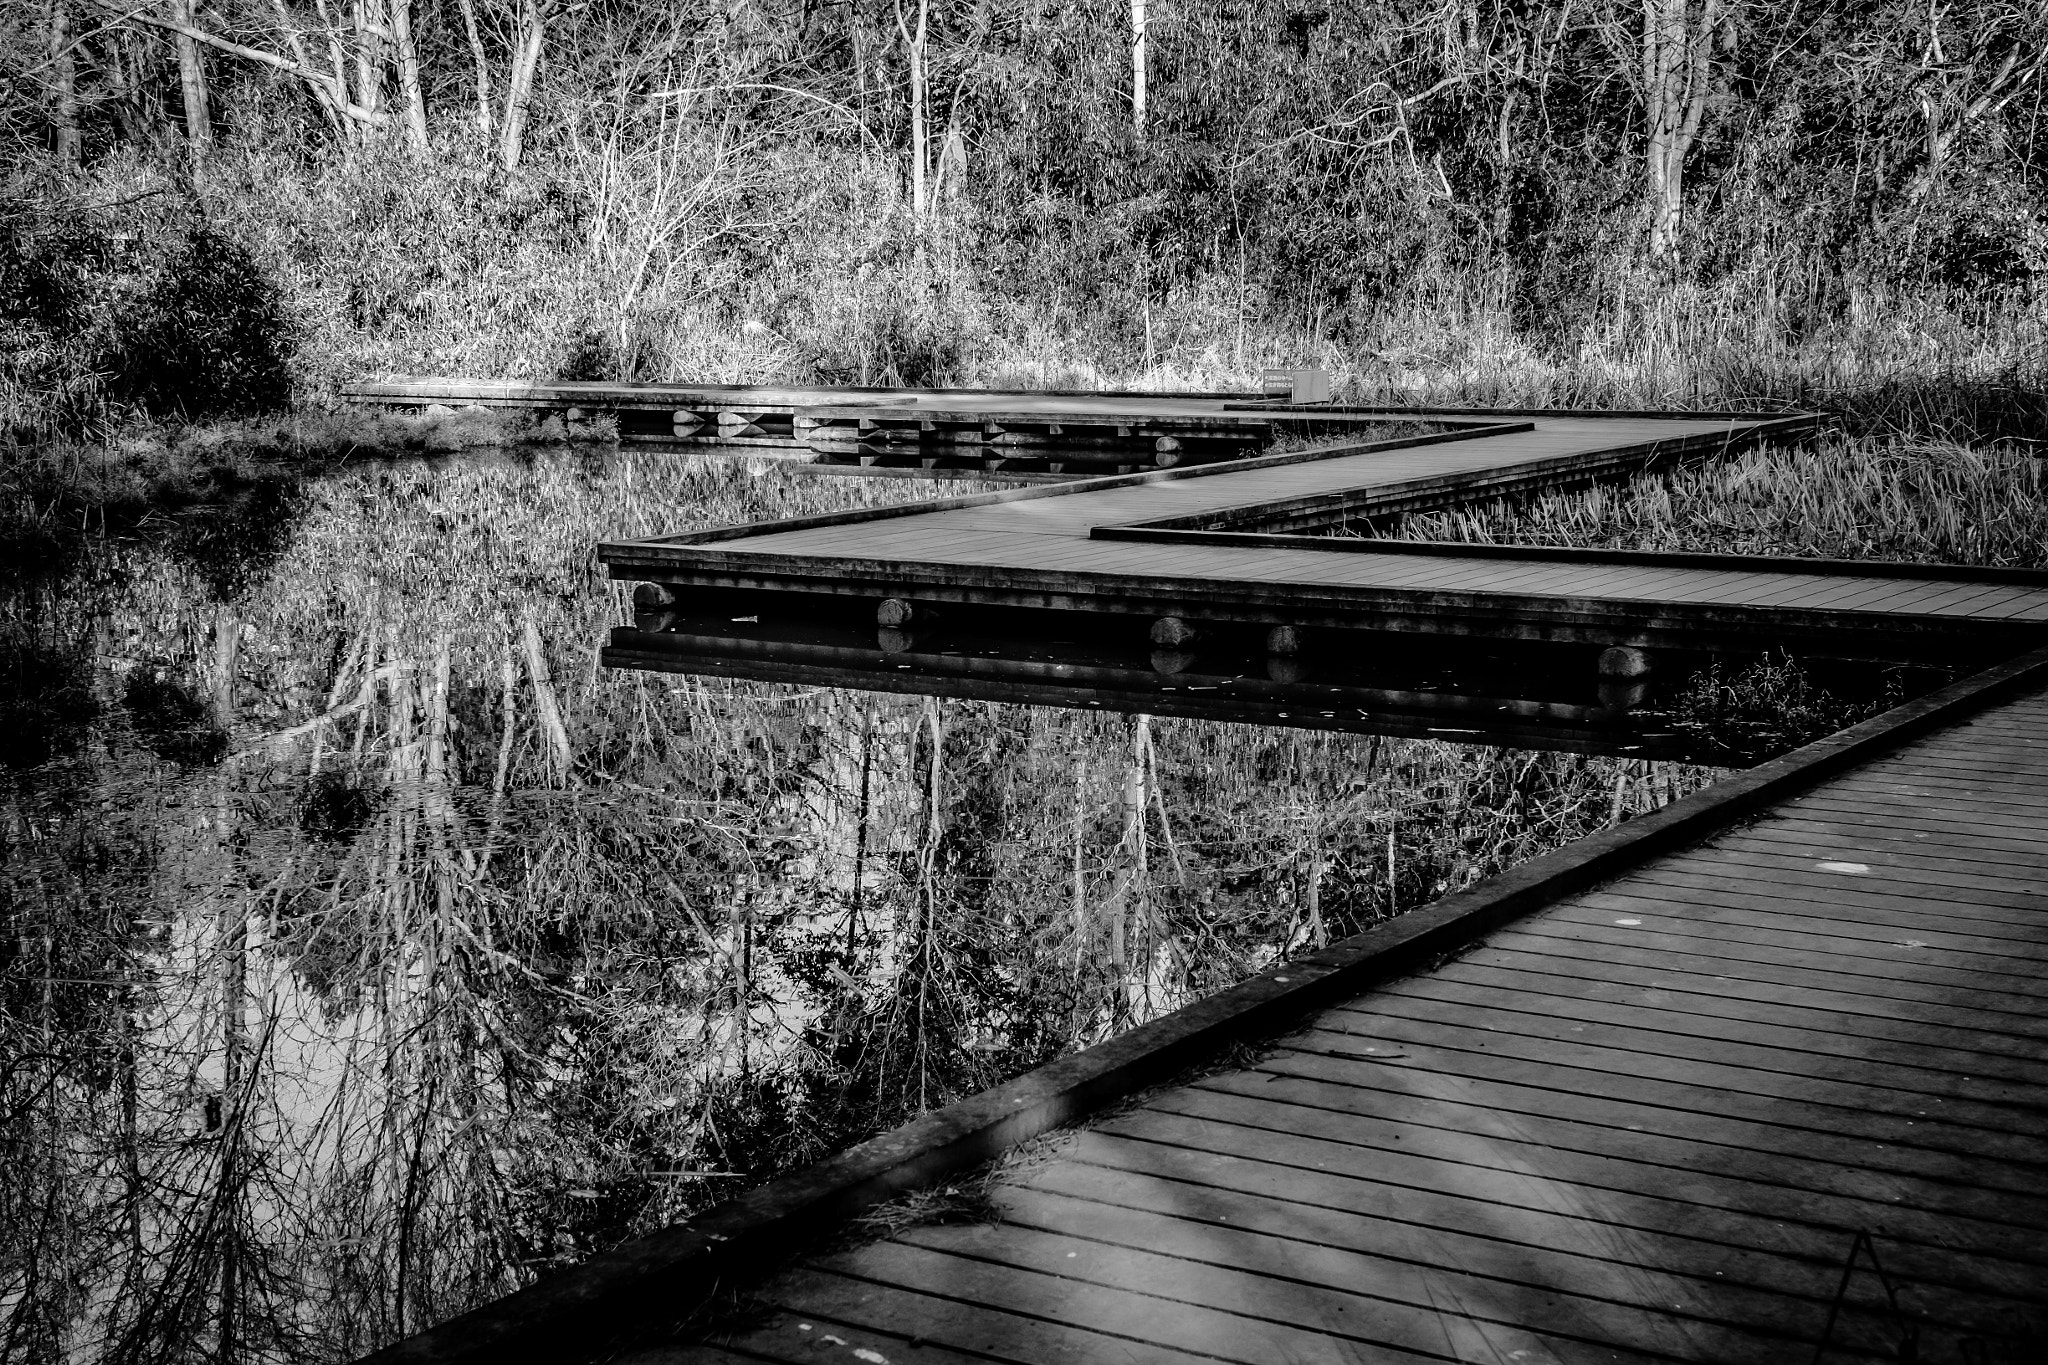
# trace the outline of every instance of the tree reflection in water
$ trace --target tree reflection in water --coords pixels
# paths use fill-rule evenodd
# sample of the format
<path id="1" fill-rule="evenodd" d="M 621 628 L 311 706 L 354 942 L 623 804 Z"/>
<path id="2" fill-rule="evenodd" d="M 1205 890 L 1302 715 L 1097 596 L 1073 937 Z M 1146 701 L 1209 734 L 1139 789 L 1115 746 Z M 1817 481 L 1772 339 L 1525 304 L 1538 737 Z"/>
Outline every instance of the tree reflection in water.
<path id="1" fill-rule="evenodd" d="M 84 539 L 66 553 L 67 576 L 24 588 L 10 601 L 0 997 L 0 1356 L 131 1361 L 345 1359 L 957 1096 L 970 1092 L 1705 782 L 1713 770 L 1669 764 L 597 670 L 594 651 L 631 608 L 590 557 L 597 539 L 902 499 L 902 483 L 806 479 L 765 463 L 645 453 L 353 466 L 276 494 L 257 521 Z"/>

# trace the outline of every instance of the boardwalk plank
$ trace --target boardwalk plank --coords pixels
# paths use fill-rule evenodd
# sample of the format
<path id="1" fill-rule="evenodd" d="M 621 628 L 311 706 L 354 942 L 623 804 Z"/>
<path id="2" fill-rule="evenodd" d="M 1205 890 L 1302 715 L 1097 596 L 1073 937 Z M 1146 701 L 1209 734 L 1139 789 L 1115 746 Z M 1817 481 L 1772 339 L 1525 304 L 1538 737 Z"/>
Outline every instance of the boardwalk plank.
<path id="1" fill-rule="evenodd" d="M 997 1263 L 892 1240 L 866 1249 L 859 1257 L 861 1278 L 931 1296 L 925 1310 L 928 1336 L 951 1345 L 965 1339 L 987 1307 L 1043 1321 L 1049 1329 L 1090 1334 L 1102 1348 L 1118 1354 L 1083 1358 L 1124 1360 L 1124 1343 L 1251 1365 L 1292 1358 L 1365 1363 L 1387 1358 L 1412 1359 L 1421 1354 L 1397 1342 L 1328 1336 L 1311 1328 L 1268 1322 L 1164 1296 L 1151 1290 L 1173 1291 L 1191 1271 L 1186 1262 L 1174 1266 L 1180 1277 L 1163 1274 L 1151 1263 L 1128 1266 L 1146 1290 L 1095 1282 L 1039 1267 Z M 1486 1341 L 1450 1316 L 1443 1314 L 1435 1340 L 1441 1344 L 1447 1331 L 1479 1347 Z M 1395 1332 L 1416 1341 L 1423 1333 L 1397 1321 Z M 1097 1269 L 1107 1276 L 1123 1269 L 1109 1257 Z M 848 1263 L 848 1258 L 826 1258 L 821 1270 Z M 1533 1339 L 1526 1333 L 1513 1333 L 1519 1347 Z"/>
<path id="2" fill-rule="evenodd" d="M 1583 1078 L 1575 1069 L 1548 1074 L 1539 1065 L 1410 1042 L 1376 1066 L 1361 1066 L 1359 1056 L 1301 1049 L 1276 1052 L 1254 1076 L 1213 1077 L 1200 1085 L 1274 1101 L 1321 1102 L 1297 1093 L 1301 1087 L 1337 1086 L 1356 1093 L 1351 1103 L 1378 1107 L 1394 1117 L 1442 1127 L 1431 1115 L 1459 1115 L 1468 1104 L 1499 1113 L 1504 1121 L 1567 1120 L 1587 1126 L 1584 1141 L 1605 1141 L 1616 1132 L 1624 1145 L 1664 1137 L 1663 1151 L 1682 1151 L 1687 1143 L 1707 1152 L 1773 1154 L 1770 1162 L 1757 1165 L 1770 1182 L 1798 1184 L 1818 1192 L 1843 1193 L 1844 1169 L 1863 1172 L 1871 1188 L 1894 1192 L 1910 1188 L 1955 1187 L 1942 1197 L 1969 1205 L 2008 1192 L 2039 1199 L 2038 1171 L 1991 1166 L 1969 1153 L 1918 1144 L 1913 1124 L 1894 1121 L 1905 1142 L 1882 1142 L 1862 1131 L 1846 1132 L 1839 1116 L 1818 1105 L 1792 1110 L 1741 1104 L 1714 1105 L 1715 1095 L 1686 1107 L 1656 1087 L 1572 1089 L 1558 1082 Z M 1799 1179 L 1809 1161 L 1820 1175 Z"/>
<path id="3" fill-rule="evenodd" d="M 1301 1209 L 1367 1220 L 1422 1248 L 1439 1232 L 1497 1243 L 1509 1257 L 1558 1254 L 1802 1297 L 1827 1301 L 1838 1287 L 1845 1240 L 1838 1231 L 1733 1213 L 1698 1216 L 1692 1206 L 1614 1191 L 1590 1191 L 1548 1180 L 1499 1180 L 1486 1171 L 1409 1152 L 1381 1153 L 1366 1174 L 1333 1168 L 1319 1150 L 1276 1143 L 1260 1151 L 1254 1138 L 1225 1126 L 1217 1146 L 1251 1146 L 1253 1150 L 1218 1152 L 1153 1137 L 1087 1133 L 1059 1169 L 1099 1167 L 1116 1190 L 1140 1178 L 1277 1205 L 1287 1215 Z M 1927 1256 L 1901 1245 L 1896 1275 L 1931 1320 L 1963 1325 L 1992 1323 L 2014 1311 L 2009 1287 L 2039 1294 L 2038 1276 L 2008 1264 Z M 1851 1283 L 1849 1302 L 1875 1306 L 1874 1288 Z"/>
<path id="4" fill-rule="evenodd" d="M 1286 1255 L 1297 1248 L 1268 1239 L 1235 1241 L 1238 1251 L 1279 1253 L 1279 1262 L 1234 1262 L 1202 1251 L 1222 1235 L 1194 1223 L 1168 1221 L 1161 1240 L 1145 1247 L 1118 1242 L 1111 1228 L 1090 1228 L 1091 1236 L 1077 1237 L 1028 1225 L 920 1229 L 905 1236 L 906 1244 L 1153 1297 L 1162 1317 L 1192 1309 L 1209 1333 L 1203 1348 L 1249 1363 L 1303 1358 L 1368 1359 L 1381 1347 L 1418 1354 L 1441 1353 L 1460 1360 L 1510 1357 L 1519 1350 L 1543 1358 L 1642 1362 L 1649 1358 L 1640 1351 L 1531 1329 L 1477 1293 L 1445 1292 L 1493 1286 L 1470 1278 L 1434 1283 L 1397 1264 L 1359 1265 L 1365 1277 L 1341 1288 L 1302 1282 L 1327 1266 Z"/>
<path id="5" fill-rule="evenodd" d="M 1785 991 L 1790 999 L 1805 991 L 1832 992 L 1861 999 L 1905 1019 L 1926 1019 L 1952 1027 L 1965 1026 L 2029 1040 L 2048 1040 L 2048 1022 L 2031 1009 L 2033 998 L 1980 990 L 1959 990 L 1952 986 L 1819 968 L 1799 954 L 1634 930 L 1602 931 L 1602 926 L 1576 925 L 1566 934 L 1547 922 L 1530 922 L 1491 937 L 1492 946 L 1563 960 L 1630 963 L 1651 968 L 1664 966 Z"/>
<path id="6" fill-rule="evenodd" d="M 1810 886 L 1772 881 L 1767 868 L 1716 862 L 1707 869 L 1674 865 L 1630 880 L 1634 894 L 1686 904 L 1722 905 L 1762 899 L 1818 925 L 1837 920 L 1892 924 L 1903 930 L 1933 922 L 1955 932 L 2014 942 L 2038 943 L 2029 933 L 2044 911 L 2024 906 L 1984 905 L 1955 901 L 1936 895 L 1915 896 L 1892 884 L 1871 885 L 1867 878 L 1852 889 L 1842 889 L 1839 877 Z"/>
<path id="7" fill-rule="evenodd" d="M 2037 1114 L 2028 1113 L 2023 1102 L 1987 1099 L 1963 1078 L 1957 1078 L 1957 1093 L 1912 1090 L 1866 1078 L 1883 1069 L 1824 1065 L 1783 1049 L 1747 1048 L 1742 1062 L 1721 1061 L 1718 1048 L 1690 1043 L 1680 1035 L 1616 1035 L 1601 1041 L 1559 1019 L 1521 1016 L 1513 1021 L 1517 1031 L 1455 1023 L 1465 1012 L 1430 1002 L 1374 995 L 1369 1008 L 1326 1015 L 1318 1029 L 1289 1045 L 1339 1055 L 1368 1057 L 1367 1045 L 1428 1043 L 1558 1067 L 1572 1066 L 1592 1075 L 1624 1076 L 1652 1069 L 1661 1077 L 1706 1091 L 1728 1091 L 1829 1105 L 1856 1113 L 1971 1130 L 1946 1136 L 1997 1150 L 2002 1157 L 2048 1166 L 2048 1143 Z M 1944 1135 L 1931 1131 L 1917 1137 L 1931 1145 Z M 1999 1082 L 1984 1087 L 1997 1094 Z"/>
<path id="8" fill-rule="evenodd" d="M 1406 1256 L 1377 1254 L 1303 1238 L 1299 1223 L 1280 1236 L 1223 1222 L 1071 1198 L 1038 1189 L 1015 1189 L 1004 1200 L 1006 1225 L 1029 1229 L 1049 1240 L 1036 1256 L 1046 1263 L 1103 1257 L 1105 1243 L 1124 1268 L 1164 1253 L 1194 1266 L 1163 1265 L 1155 1274 L 1184 1297 L 1212 1288 L 1209 1305 L 1268 1319 L 1280 1313 L 1293 1323 L 1364 1332 L 1377 1342 L 1389 1339 L 1381 1300 L 1405 1305 L 1454 1302 L 1494 1351 L 1532 1348 L 1496 1335 L 1504 1329 L 1549 1351 L 1556 1341 L 1605 1345 L 1731 1362 L 1780 1360 L 1801 1326 L 1818 1338 L 1805 1304 L 1785 1304 L 1784 1329 L 1774 1335 L 1741 1330 L 1703 1316 L 1716 1286 L 1664 1277 L 1659 1285 L 1666 1296 L 1648 1312 L 1638 1305 L 1591 1297 L 1583 1284 L 1542 1285 L 1542 1267 L 1500 1264 L 1501 1275 L 1476 1274 L 1468 1265 L 1418 1265 Z M 980 1229 L 962 1232 L 946 1229 L 912 1235 L 908 1240 L 929 1246 L 966 1247 L 1007 1262 L 1018 1251 L 1014 1239 Z M 1238 1283 L 1245 1274 L 1260 1277 L 1246 1293 Z M 1874 1344 L 1878 1336 L 1866 1326 L 1862 1335 Z"/>
<path id="9" fill-rule="evenodd" d="M 1811 1298 L 1831 1295 L 1835 1284 L 1826 1271 L 1788 1258 L 1755 1256 L 1748 1272 L 1759 1284 L 1731 1278 L 1727 1252 L 1703 1260 L 1700 1243 L 1653 1233 L 1626 1235 L 1615 1229 L 1534 1212 L 1517 1224 L 1511 1211 L 1448 1197 L 1411 1193 L 1398 1209 L 1384 1205 L 1368 1215 L 1340 1206 L 1349 1190 L 1330 1192 L 1304 1180 L 1298 1200 L 1277 1191 L 1243 1189 L 1243 1182 L 1209 1173 L 1209 1184 L 1075 1161 L 1054 1164 L 1003 1196 L 1006 1219 L 1075 1225 L 1088 1213 L 1039 1213 L 1026 1197 L 1049 1196 L 1260 1237 L 1521 1285 L 1565 1297 L 1566 1309 L 1622 1325 L 1632 1319 L 1609 1316 L 1609 1307 L 1662 1312 L 1682 1302 L 1691 1305 L 1678 1322 L 1752 1329 L 1715 1346 L 1732 1352 L 1762 1337 L 1780 1352 L 1786 1341 L 1818 1334 Z M 2008 1307 L 1979 1299 L 1952 1326 L 1992 1320 Z M 1867 1316 L 1877 1305 L 1874 1298 L 1852 1294 L 1848 1311 Z"/>
<path id="10" fill-rule="evenodd" d="M 1240 1157 L 1339 1176 L 1371 1186 L 1409 1186 L 1435 1192 L 1459 1192 L 1485 1201 L 1558 1213 L 1592 1222 L 1650 1231 L 1684 1228 L 1691 1237 L 1757 1252 L 1839 1263 L 1848 1239 L 1840 1228 L 1857 1224 L 1816 1223 L 1789 1214 L 1777 1189 L 1747 1189 L 1736 1182 L 1697 1182 L 1696 1189 L 1726 1197 L 1754 1195 L 1755 1205 L 1725 1204 L 1674 1197 L 1656 1170 L 1545 1149 L 1505 1146 L 1493 1139 L 1411 1127 L 1385 1145 L 1327 1139 L 1145 1110 L 1107 1124 L 1104 1133 L 1154 1144 L 1145 1167 L 1169 1174 L 1176 1166 L 1168 1152 L 1190 1151 Z M 1883 1235 L 1894 1274 L 1916 1281 L 2032 1300 L 2041 1293 L 2040 1266 L 2029 1260 L 1893 1236 L 1890 1223 L 1881 1217 L 1869 1226 Z M 1808 1207 L 1855 1215 L 1884 1213 L 1882 1208 L 1856 1201 L 1814 1199 Z M 1360 1190 L 1357 1207 L 1368 1208 L 1378 1190 Z"/>
<path id="11" fill-rule="evenodd" d="M 1547 1014 L 1588 1024 L 1653 1034 L 1676 1033 L 1748 1048 L 1752 1043 L 1821 1057 L 1847 1059 L 1899 1070 L 1901 1087 L 1927 1093 L 1948 1093 L 1946 1083 L 1935 1079 L 1963 1075 L 2038 1091 L 2035 1102 L 2048 1099 L 2038 1059 L 2007 1057 L 1974 1049 L 1945 1047 L 1917 1035 L 1909 1042 L 1853 1026 L 1853 1018 L 1784 1008 L 1768 1023 L 1719 1002 L 1701 998 L 1689 1009 L 1650 999 L 1651 992 L 1597 992 L 1573 978 L 1552 976 L 1548 981 L 1516 980 L 1494 970 L 1461 962 L 1457 971 L 1390 983 L 1382 989 L 1388 995 L 1438 1000 L 1471 1008 Z"/>
<path id="12" fill-rule="evenodd" d="M 1078 1365 L 1096 1361 L 1128 1362 L 1132 1365 L 1204 1365 L 1219 1358 L 1211 1353 L 1122 1335 L 1106 1335 L 1072 1327 L 1047 1316 L 1043 1310 L 1059 1303 L 1060 1285 L 1022 1281 L 1008 1286 L 1009 1293 L 964 1301 L 957 1295 L 974 1292 L 974 1285 L 949 1283 L 943 1274 L 904 1275 L 900 1284 L 836 1273 L 828 1267 L 812 1267 L 792 1273 L 765 1291 L 790 1317 L 789 1321 L 810 1320 L 852 1340 L 849 1328 L 889 1343 L 882 1353 L 891 1364 L 918 1359 L 911 1352 L 930 1344 L 971 1356 L 1018 1365 L 1039 1365 L 1043 1362 Z M 847 1350 L 836 1355 L 839 1362 L 857 1359 Z M 941 1282 L 935 1291 L 922 1286 L 933 1279 Z"/>
<path id="13" fill-rule="evenodd" d="M 1664 965 L 1651 969 L 1612 961 L 1563 960 L 1495 949 L 1460 958 L 1458 978 L 1508 988 L 1691 1014 L 1714 1020 L 1742 1020 L 1765 1026 L 1866 1039 L 1902 1050 L 1897 1055 L 1925 1065 L 1946 1064 L 1964 1067 L 1974 1074 L 2035 1078 L 2040 1075 L 2040 1047 L 2007 1034 L 1901 1017 L 1899 1011 L 1879 1006 L 1862 995 L 1803 988 L 1795 994 Z"/>
<path id="14" fill-rule="evenodd" d="M 1980 965 L 1984 971 L 2016 977 L 2048 977 L 2048 946 L 2026 936 L 2019 925 L 2007 925 L 2013 932 L 2003 935 L 1978 932 L 1983 927 L 1904 913 L 1889 913 L 1865 904 L 1852 892 L 1834 902 L 1835 913 L 1763 894 L 1733 889 L 1717 893 L 1674 892 L 1640 883 L 1628 890 L 1599 893 L 1577 898 L 1571 903 L 1582 912 L 1565 918 L 1590 920 L 1597 916 L 1629 915 L 1644 911 L 1662 918 L 1680 918 L 1695 926 L 1718 925 L 1797 935 L 1820 952 L 1844 952 L 1890 958 L 1893 950 L 1907 944 L 1958 955 L 1957 965 Z M 1980 964 L 1969 963 L 1971 957 L 1988 959 Z"/>
<path id="15" fill-rule="evenodd" d="M 1890 877 L 1877 882 L 1865 877 L 1852 883 L 1841 873 L 1820 871 L 1813 860 L 1731 850 L 1700 851 L 1666 860 L 1641 875 L 1645 885 L 1659 883 L 1680 884 L 1679 879 L 1725 879 L 1729 882 L 1753 882 L 1783 886 L 1787 901 L 1838 900 L 1849 897 L 1923 905 L 1938 922 L 1950 915 L 1995 917 L 2012 923 L 2012 917 L 2048 911 L 2048 895 L 2030 887 L 2009 885 L 1960 887 L 1941 882 L 1910 882 Z"/>
<path id="16" fill-rule="evenodd" d="M 1731 929 L 1708 934 L 1689 932 L 1680 918 L 1659 925 L 1621 926 L 1601 922 L 1548 918 L 1522 926 L 1522 932 L 1545 937 L 1574 938 L 1590 944 L 1632 946 L 1718 958 L 1734 963 L 1792 967 L 1800 971 L 1866 979 L 1872 993 L 1941 1002 L 2002 1015 L 1999 1027 L 2035 1032 L 2025 1021 L 2039 1017 L 2039 998 L 2026 978 L 1993 977 L 1971 967 L 1907 958 L 1905 948 L 1897 959 L 1841 953 L 1816 954 L 1810 945 L 1786 944 L 1766 936 Z"/>
<path id="17" fill-rule="evenodd" d="M 1746 1198 L 1771 1199 L 1747 1187 L 1765 1186 L 1786 1191 L 1788 1212 L 1807 1196 L 1879 1205 L 1906 1203 L 1939 1217 L 1926 1221 L 1932 1228 L 1951 1218 L 2016 1228 L 2038 1243 L 2042 1198 L 1862 1166 L 1871 1143 L 1838 1143 L 1835 1161 L 1782 1152 L 1784 1131 L 1756 1130 L 1761 1145 L 1706 1140 L 1664 1128 L 1679 1117 L 1637 1109 L 1630 1124 L 1596 1121 L 1528 1108 L 1533 1092 L 1503 1093 L 1493 1085 L 1463 1084 L 1464 1094 L 1451 1098 L 1439 1078 L 1411 1066 L 1352 1066 L 1343 1071 L 1366 1073 L 1373 1084 L 1334 1083 L 1282 1067 L 1217 1078 L 1163 1097 L 1157 1108 L 1194 1117 L 1371 1145 L 1394 1140 L 1415 1151 L 1413 1127 L 1516 1143 L 1677 1172 L 1666 1194 L 1690 1198 L 1699 1190 L 1722 1197 L 1698 1200 L 1730 1206 L 1717 1180 L 1739 1181 Z"/>

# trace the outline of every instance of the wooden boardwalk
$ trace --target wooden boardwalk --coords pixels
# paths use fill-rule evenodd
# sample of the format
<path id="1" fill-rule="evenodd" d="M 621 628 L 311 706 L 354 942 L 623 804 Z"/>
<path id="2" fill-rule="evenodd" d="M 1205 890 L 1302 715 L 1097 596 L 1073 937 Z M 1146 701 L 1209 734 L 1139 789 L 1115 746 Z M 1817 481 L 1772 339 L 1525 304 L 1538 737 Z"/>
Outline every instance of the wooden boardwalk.
<path id="1" fill-rule="evenodd" d="M 412 377 L 361 382 L 343 389 L 344 397 L 360 402 L 402 406 L 453 405 L 513 408 L 578 418 L 609 415 L 620 440 L 778 451 L 817 459 L 820 468 L 968 469 L 1008 478 L 1021 469 L 1067 475 L 1077 468 L 1150 468 L 1229 458 L 1264 447 L 1283 431 L 1324 435 L 1363 431 L 1386 424 L 1387 411 L 1292 403 L 1251 393 L 1203 393 L 950 390 L 655 383 L 544 382 Z"/>
<path id="2" fill-rule="evenodd" d="M 1464 437 L 1340 454 L 1280 457 L 858 513 L 600 546 L 613 576 L 691 587 L 1033 607 L 1226 622 L 1411 630 L 1653 646 L 1707 646 L 1799 635 L 1808 650 L 1889 655 L 1902 637 L 1922 637 L 1935 652 L 1961 641 L 1988 641 L 2009 651 L 2048 625 L 2048 574 L 1756 561 L 1747 557 L 1456 549 L 1321 537 L 1233 534 L 1448 503 L 1627 469 L 1654 455 L 1712 451 L 1784 428 L 1770 419 L 1540 415 Z"/>
<path id="3" fill-rule="evenodd" d="M 675 1343 L 630 1356 L 635 1365 L 693 1362 L 1244 1362 L 1808 1362 L 1866 1360 L 2035 1363 L 2048 1355 L 2048 701 L 2038 677 L 2028 693 L 1843 773 L 1755 820 L 1511 924 L 1447 966 L 1391 981 L 1322 1014 L 1255 1065 L 1212 1073 L 1047 1145 L 993 1187 L 1001 1222 L 926 1226 L 798 1265 L 760 1290 L 761 1315 L 716 1345 Z"/>

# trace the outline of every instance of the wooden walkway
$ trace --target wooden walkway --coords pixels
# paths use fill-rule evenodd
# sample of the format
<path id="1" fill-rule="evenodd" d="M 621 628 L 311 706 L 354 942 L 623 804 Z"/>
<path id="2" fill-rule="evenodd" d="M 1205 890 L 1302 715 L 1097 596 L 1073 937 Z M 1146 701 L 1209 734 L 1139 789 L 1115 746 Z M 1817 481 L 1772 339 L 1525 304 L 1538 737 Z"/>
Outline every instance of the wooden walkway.
<path id="1" fill-rule="evenodd" d="M 761 1290 L 762 1315 L 718 1345 L 664 1346 L 630 1356 L 634 1364 L 746 1361 L 963 1365 L 967 1362 L 1805 1362 L 1867 1360 L 2035 1363 L 2048 1353 L 2048 695 L 2036 690 L 1839 776 L 1742 827 L 1520 920 L 1437 971 L 1397 979 L 1326 1012 L 1255 1065 L 1209 1075 L 1063 1138 L 994 1186 L 1001 1222 L 928 1226 L 797 1266 Z"/>
<path id="2" fill-rule="evenodd" d="M 1067 476 L 1084 467 L 1106 470 L 1159 467 L 1229 458 L 1262 448 L 1283 431 L 1324 435 L 1360 432 L 1386 424 L 1386 411 L 1305 404 L 1248 393 L 1075 392 L 517 381 L 414 377 L 361 382 L 343 389 L 344 397 L 360 402 L 402 406 L 453 405 L 516 408 L 577 418 L 608 415 L 620 440 L 784 451 L 829 469 L 888 468 L 971 471 L 1008 478 L 1021 469 Z"/>
<path id="3" fill-rule="evenodd" d="M 1795 426 L 1771 419 L 1538 415 L 1461 438 L 1369 446 L 1352 453 L 1278 457 L 887 509 L 599 546 L 613 576 L 694 587 L 1036 607 L 1229 622 L 1430 631 L 1649 646 L 1707 646 L 1799 635 L 1807 649 L 1889 656 L 1901 637 L 1923 637 L 1936 652 L 1958 641 L 1992 641 L 2010 650 L 2048 624 L 2048 574 L 1758 561 L 1742 557 L 1448 548 L 1332 538 L 1243 533 L 1437 505 L 1613 472 L 1657 455 L 1712 451 Z"/>

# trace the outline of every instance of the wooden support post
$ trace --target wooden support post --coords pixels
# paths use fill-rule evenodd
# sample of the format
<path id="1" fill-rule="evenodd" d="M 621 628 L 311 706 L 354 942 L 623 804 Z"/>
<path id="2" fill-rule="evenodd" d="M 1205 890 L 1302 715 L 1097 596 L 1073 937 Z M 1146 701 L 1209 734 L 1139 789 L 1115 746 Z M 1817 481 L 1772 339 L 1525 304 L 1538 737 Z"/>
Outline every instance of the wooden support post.
<path id="1" fill-rule="evenodd" d="M 1178 649 L 1195 641 L 1198 635 L 1197 629 L 1182 618 L 1169 616 L 1156 619 L 1150 629 L 1149 636 L 1151 643 L 1165 649 Z"/>
<path id="2" fill-rule="evenodd" d="M 1265 644 L 1267 653 L 1278 656 L 1292 656 L 1301 652 L 1302 644 L 1301 634 L 1295 626 L 1283 624 L 1272 627 L 1267 634 Z"/>
<path id="3" fill-rule="evenodd" d="M 676 604 L 677 596 L 671 585 L 654 582 L 643 582 L 634 587 L 633 600 L 636 610 L 654 610 L 670 608 Z"/>
<path id="4" fill-rule="evenodd" d="M 1270 655 L 1265 662 L 1267 676 L 1271 681 L 1285 685 L 1297 684 L 1305 680 L 1308 674 L 1307 666 L 1297 657 L 1290 655 Z"/>
<path id="5" fill-rule="evenodd" d="M 1601 655 L 1598 662 L 1598 674 L 1604 679 L 1633 679 L 1645 677 L 1652 671 L 1652 660 L 1647 651 L 1636 647 L 1616 646 L 1606 649 Z"/>
<path id="6" fill-rule="evenodd" d="M 1648 698 L 1649 684 L 1642 680 L 1602 679 L 1597 690 L 1601 707 L 1617 712 L 1627 712 L 1641 705 Z"/>
<path id="7" fill-rule="evenodd" d="M 936 616 L 929 607 L 922 607 L 909 600 L 900 598 L 886 598 L 876 608 L 876 621 L 879 626 L 899 628 L 910 626 L 914 622 L 918 624 L 929 624 Z"/>

